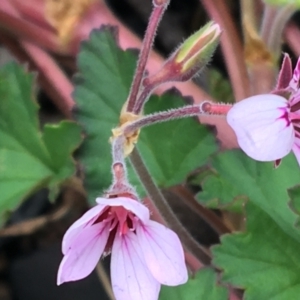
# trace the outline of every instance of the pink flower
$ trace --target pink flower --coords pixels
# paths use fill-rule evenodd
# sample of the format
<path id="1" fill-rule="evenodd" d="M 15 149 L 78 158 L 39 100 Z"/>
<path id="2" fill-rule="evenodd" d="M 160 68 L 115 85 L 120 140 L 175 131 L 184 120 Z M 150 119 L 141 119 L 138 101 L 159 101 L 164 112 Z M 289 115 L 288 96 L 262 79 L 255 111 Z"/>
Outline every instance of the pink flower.
<path id="1" fill-rule="evenodd" d="M 280 159 L 288 154 L 293 148 L 295 143 L 296 135 L 298 140 L 298 134 L 295 130 L 290 116 L 291 114 L 289 105 L 285 98 L 277 95 L 267 94 L 261 95 L 253 96 L 241 101 L 233 106 L 229 111 L 227 115 L 227 121 L 235 132 L 241 149 L 249 156 L 254 159 L 260 161 L 274 161 Z"/>
<path id="2" fill-rule="evenodd" d="M 241 148 L 247 155 L 256 160 L 261 161 L 279 161 L 291 151 L 293 151 L 300 165 L 300 92 L 299 88 L 300 70 L 300 58 L 292 75 L 290 58 L 286 54 L 280 73 L 276 89 L 270 94 L 263 94 L 250 97 L 243 100 L 238 103 L 234 104 L 227 114 L 227 121 L 236 133 L 238 142 Z M 280 95 L 286 96 L 286 98 Z"/>
<path id="3" fill-rule="evenodd" d="M 64 257 L 59 267 L 57 283 L 61 284 L 64 282 L 78 280 L 87 276 L 92 272 L 103 253 L 111 249 L 111 278 L 113 291 L 117 300 L 156 300 L 158 296 L 161 284 L 174 286 L 185 283 L 188 277 L 184 259 L 183 249 L 177 236 L 173 231 L 154 221 L 150 220 L 149 211 L 144 205 L 137 201 L 126 197 L 120 197 L 111 199 L 101 198 L 95 199 L 98 204 L 87 212 L 68 229 L 63 239 L 62 250 Z"/>

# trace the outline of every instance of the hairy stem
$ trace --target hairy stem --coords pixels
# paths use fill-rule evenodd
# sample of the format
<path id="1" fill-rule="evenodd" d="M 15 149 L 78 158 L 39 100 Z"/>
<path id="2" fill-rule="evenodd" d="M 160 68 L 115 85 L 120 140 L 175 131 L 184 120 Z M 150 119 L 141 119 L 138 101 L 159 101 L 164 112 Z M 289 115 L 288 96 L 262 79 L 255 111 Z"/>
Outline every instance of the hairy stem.
<path id="1" fill-rule="evenodd" d="M 189 105 L 179 108 L 175 109 L 171 109 L 167 111 L 164 111 L 148 115 L 131 123 L 126 127 L 124 129 L 124 134 L 125 136 L 130 133 L 138 130 L 141 128 L 161 122 L 165 122 L 174 119 L 196 116 L 203 113 L 201 106 L 202 105 Z"/>
<path id="2" fill-rule="evenodd" d="M 109 190 L 111 194 L 112 193 L 116 193 L 117 194 L 123 192 L 129 192 L 129 191 L 133 192 L 132 188 L 128 182 L 126 165 L 124 157 L 124 145 L 126 141 L 125 137 L 122 135 L 113 139 L 112 144 L 112 156 L 113 160 L 112 167 L 113 183 Z"/>
<path id="3" fill-rule="evenodd" d="M 153 204 L 158 210 L 167 224 L 169 224 L 172 229 L 177 232 L 181 241 L 189 252 L 190 252 L 200 261 L 205 264 L 210 264 L 211 258 L 209 252 L 206 248 L 198 244 L 193 238 L 181 224 L 171 209 L 169 205 L 164 197 L 161 192 L 153 181 L 139 153 L 137 149 L 134 149 L 130 157 L 131 164 L 132 164 L 149 197 Z"/>
<path id="4" fill-rule="evenodd" d="M 138 94 L 134 109 L 134 111 L 137 115 L 138 114 L 143 110 L 143 108 L 150 96 L 152 91 L 156 88 L 156 85 L 154 84 L 145 84 L 141 89 L 140 93 Z"/>
<path id="5" fill-rule="evenodd" d="M 135 105 L 136 101 L 140 88 L 142 79 L 144 75 L 145 69 L 155 36 L 158 25 L 167 6 L 169 1 L 159 1 L 162 2 L 157 4 L 159 5 L 155 5 L 151 14 L 148 25 L 143 42 L 138 61 L 136 70 L 127 102 L 127 112 L 135 112 Z M 158 2 L 157 0 L 153 2 Z"/>
<path id="6" fill-rule="evenodd" d="M 125 165 L 124 156 L 124 147 L 125 139 L 123 135 L 122 136 L 116 137 L 112 142 L 112 152 L 113 164 L 119 163 Z"/>

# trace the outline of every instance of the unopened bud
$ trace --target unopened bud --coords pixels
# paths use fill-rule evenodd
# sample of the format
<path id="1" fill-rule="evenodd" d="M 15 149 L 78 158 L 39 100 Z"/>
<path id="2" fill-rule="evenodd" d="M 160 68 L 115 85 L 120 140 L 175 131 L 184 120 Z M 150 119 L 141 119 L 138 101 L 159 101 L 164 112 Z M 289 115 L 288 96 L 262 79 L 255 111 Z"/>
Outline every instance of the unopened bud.
<path id="1" fill-rule="evenodd" d="M 180 64 L 182 66 L 181 71 L 182 73 L 186 73 L 192 70 L 196 69 L 198 70 L 202 68 L 208 63 L 216 48 L 219 42 L 221 31 L 220 27 L 217 23 L 210 22 L 209 23 L 191 36 L 186 40 L 176 52 L 174 58 L 173 58 L 176 64 Z"/>
<path id="2" fill-rule="evenodd" d="M 220 26 L 214 22 L 210 22 L 191 36 L 173 53 L 163 66 L 159 72 L 145 79 L 144 83 L 154 88 L 163 83 L 170 81 L 186 81 L 190 79 L 202 69 L 208 63 L 216 48 L 219 42 L 221 31 Z"/>

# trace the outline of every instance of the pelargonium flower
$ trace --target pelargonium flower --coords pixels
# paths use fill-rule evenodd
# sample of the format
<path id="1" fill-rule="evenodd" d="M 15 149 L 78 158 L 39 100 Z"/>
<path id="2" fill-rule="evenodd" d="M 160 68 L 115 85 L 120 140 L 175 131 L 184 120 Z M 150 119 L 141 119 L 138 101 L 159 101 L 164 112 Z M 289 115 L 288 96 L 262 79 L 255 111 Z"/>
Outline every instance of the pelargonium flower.
<path id="1" fill-rule="evenodd" d="M 111 250 L 111 278 L 113 291 L 117 300 L 157 300 L 161 284 L 174 286 L 185 283 L 188 279 L 182 246 L 177 235 L 170 229 L 150 219 L 149 210 L 144 205 L 137 201 L 126 197 L 109 198 L 96 198 L 97 205 L 88 211 L 68 229 L 64 236 L 62 244 L 62 250 L 64 257 L 59 267 L 57 283 L 62 284 L 63 282 L 79 280 L 89 275 L 94 269 L 102 254 Z"/>
<path id="2" fill-rule="evenodd" d="M 288 103 L 285 98 L 277 95 L 267 94 L 263 94 L 261 95 L 253 96 L 243 100 L 233 106 L 229 111 L 227 115 L 227 121 L 234 130 L 241 148 L 247 155 L 256 160 L 261 161 L 274 161 L 280 159 L 288 154 L 293 149 L 297 131 L 295 131 L 290 115 L 290 108 Z"/>
<path id="3" fill-rule="evenodd" d="M 290 71 L 290 78 L 284 75 L 282 70 L 281 73 L 282 82 L 289 80 L 285 87 L 280 81 L 277 85 L 279 88 L 271 93 L 258 95 L 247 98 L 233 105 L 227 114 L 227 121 L 236 133 L 238 142 L 241 148 L 247 155 L 256 160 L 261 161 L 279 161 L 291 151 L 293 151 L 300 165 L 300 101 L 299 78 L 300 60 L 299 60 L 293 74 Z M 280 95 L 287 95 L 287 98 Z M 285 60 L 290 59 L 285 56 Z"/>

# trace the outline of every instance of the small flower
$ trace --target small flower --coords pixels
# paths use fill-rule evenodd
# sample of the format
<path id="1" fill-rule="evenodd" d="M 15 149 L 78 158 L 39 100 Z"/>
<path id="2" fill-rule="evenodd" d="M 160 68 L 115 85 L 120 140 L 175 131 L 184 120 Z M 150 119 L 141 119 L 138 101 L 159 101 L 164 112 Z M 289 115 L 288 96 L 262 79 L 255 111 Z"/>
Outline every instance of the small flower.
<path id="1" fill-rule="evenodd" d="M 111 278 L 113 291 L 117 300 L 157 300 L 161 284 L 174 286 L 185 283 L 187 279 L 187 270 L 185 265 L 183 249 L 177 236 L 173 231 L 154 221 L 150 220 L 149 211 L 144 205 L 137 201 L 126 197 L 109 198 L 96 198 L 97 205 L 88 211 L 67 230 L 63 239 L 62 250 L 64 257 L 59 268 L 57 281 L 58 285 L 68 281 L 79 280 L 89 275 L 95 267 L 102 254 L 111 250 Z"/>
<path id="2" fill-rule="evenodd" d="M 250 97 L 234 105 L 229 111 L 227 115 L 227 121 L 235 132 L 241 149 L 249 156 L 254 159 L 260 161 L 274 161 L 283 157 L 291 151 L 295 140 L 295 131 L 292 123 L 289 118 L 290 110 L 288 103 L 285 98 L 277 95 L 265 94 Z"/>
<path id="3" fill-rule="evenodd" d="M 272 93 L 253 96 L 243 100 L 232 107 L 227 114 L 227 121 L 235 132 L 241 149 L 249 156 L 254 159 L 260 161 L 279 161 L 291 151 L 293 151 L 300 166 L 300 91 L 299 87 L 300 73 L 300 57 L 293 73 L 291 71 L 291 62 L 289 57 L 285 55 L 276 88 Z"/>

